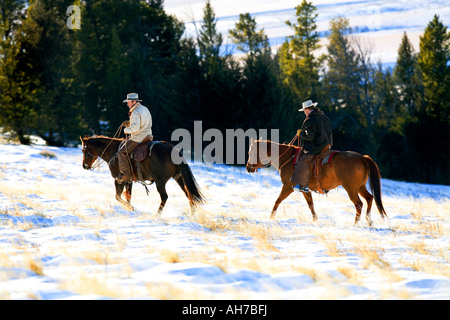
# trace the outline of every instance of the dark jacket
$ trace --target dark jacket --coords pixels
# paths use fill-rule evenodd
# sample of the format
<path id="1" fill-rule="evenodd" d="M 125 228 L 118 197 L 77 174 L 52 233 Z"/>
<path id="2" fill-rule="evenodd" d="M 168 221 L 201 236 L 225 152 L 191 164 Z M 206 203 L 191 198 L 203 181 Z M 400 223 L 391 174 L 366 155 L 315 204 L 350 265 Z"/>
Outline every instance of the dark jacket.
<path id="1" fill-rule="evenodd" d="M 330 121 L 326 115 L 320 110 L 314 109 L 305 120 L 302 126 L 302 130 L 300 134 L 300 138 L 302 139 L 302 145 L 304 153 L 312 154 L 316 155 L 320 153 L 326 145 L 330 144 L 332 146 L 333 142 L 332 133 L 332 127 Z"/>

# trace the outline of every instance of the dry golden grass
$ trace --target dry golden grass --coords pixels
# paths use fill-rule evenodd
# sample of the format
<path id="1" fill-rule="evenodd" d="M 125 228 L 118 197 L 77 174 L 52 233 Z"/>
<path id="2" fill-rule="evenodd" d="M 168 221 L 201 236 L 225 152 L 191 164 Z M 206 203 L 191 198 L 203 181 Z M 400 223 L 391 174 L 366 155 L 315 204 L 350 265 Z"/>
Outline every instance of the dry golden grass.
<path id="1" fill-rule="evenodd" d="M 390 265 L 388 261 L 387 261 L 383 258 L 382 254 L 384 250 L 381 248 L 376 248 L 365 246 L 362 246 L 355 248 L 355 252 L 361 255 L 365 259 L 362 266 L 366 269 L 370 267 L 375 266 L 381 269 L 389 269 Z"/>
<path id="2" fill-rule="evenodd" d="M 40 276 L 44 275 L 43 267 L 41 263 L 38 258 L 34 257 L 32 254 L 27 251 L 24 251 L 20 253 L 11 254 L 11 253 L 5 254 L 7 253 L 0 252 L 0 266 L 6 269 L 0 271 L 0 281 L 5 281 L 9 278 L 8 273 L 9 273 L 8 269 L 13 268 L 22 268 L 27 269 L 33 272 L 37 275 Z M 24 273 L 24 277 L 26 276 Z"/>
<path id="3" fill-rule="evenodd" d="M 67 279 L 61 280 L 59 283 L 60 289 L 72 291 L 81 295 L 96 295 L 108 297 L 113 298 L 118 298 L 125 297 L 122 286 L 118 285 L 113 285 L 107 278 L 104 273 L 85 272 L 85 271 L 80 270 L 77 273 L 68 275 Z"/>
<path id="4" fill-rule="evenodd" d="M 169 263 L 176 263 L 180 262 L 180 255 L 172 250 L 164 249 L 159 252 L 159 256 L 162 261 Z"/>
<path id="5" fill-rule="evenodd" d="M 30 255 L 29 254 L 27 258 L 26 256 L 26 260 L 27 260 L 25 265 L 29 267 L 27 268 L 34 272 L 39 276 L 40 276 L 44 275 L 43 268 L 41 262 L 35 259 Z"/>
<path id="6" fill-rule="evenodd" d="M 433 261 L 433 258 L 428 259 L 420 258 L 412 258 L 408 260 L 403 259 L 399 262 L 415 271 L 430 274 L 437 275 L 441 275 L 450 278 L 450 266 L 447 259 L 447 263 Z"/>
<path id="7" fill-rule="evenodd" d="M 202 300 L 207 300 L 211 299 L 211 293 L 204 291 L 200 289 L 195 289 L 187 284 L 185 285 L 175 284 L 163 281 L 158 282 L 148 282 L 146 285 L 146 294 L 151 297 L 158 299 L 167 300 L 183 299 Z"/>
<path id="8" fill-rule="evenodd" d="M 272 244 L 271 240 L 272 236 L 272 230 L 267 227 L 263 226 L 254 226 L 249 230 L 249 234 L 257 241 L 256 246 L 256 247 L 261 250 L 276 251 L 280 251 Z"/>
<path id="9" fill-rule="evenodd" d="M 287 202 L 281 206 L 275 220 L 268 220 L 271 207 L 265 202 L 258 202 L 260 195 L 254 192 L 236 195 L 236 199 L 227 203 L 226 209 L 200 209 L 194 216 L 170 217 L 145 214 L 135 217 L 116 212 L 108 200 L 113 197 L 114 187 L 99 189 L 94 187 L 59 184 L 47 185 L 38 183 L 25 186 L 5 186 L 0 184 L 0 191 L 14 202 L 23 205 L 5 209 L 0 214 L 17 216 L 44 213 L 54 205 L 51 201 L 45 204 L 26 195 L 33 194 L 63 201 L 65 213 L 83 219 L 75 227 L 87 229 L 100 239 L 103 230 L 113 231 L 114 236 L 109 236 L 107 245 L 84 247 L 74 242 L 54 241 L 33 249 L 25 244 L 21 252 L 10 255 L 0 251 L 0 266 L 7 268 L 18 267 L 29 269 L 39 275 L 45 275 L 46 271 L 39 259 L 39 255 L 68 257 L 67 264 L 78 271 L 59 282 L 60 288 L 82 294 L 121 298 L 147 296 L 163 299 L 202 299 L 211 297 L 211 293 L 193 286 L 167 283 L 163 280 L 145 282 L 144 288 L 120 285 L 115 279 L 132 278 L 134 272 L 130 264 L 134 254 L 144 254 L 165 263 L 199 262 L 219 267 L 226 274 L 242 269 L 254 270 L 271 275 L 284 272 L 294 272 L 308 275 L 317 287 L 323 288 L 324 292 L 321 298 L 342 298 L 351 294 L 345 286 L 349 284 L 363 286 L 374 273 L 380 282 L 395 283 L 404 280 L 401 273 L 402 269 L 409 268 L 413 271 L 450 277 L 449 245 L 435 246 L 436 241 L 449 235 L 450 201 L 443 201 L 385 198 L 385 205 L 389 216 L 404 215 L 411 218 L 381 222 L 376 209 L 372 213 L 376 228 L 369 228 L 365 225 L 364 215 L 360 226 L 353 226 L 354 208 L 345 195 L 335 193 L 328 196 L 314 198 L 319 221 L 313 222 L 303 197 L 297 196 L 298 201 L 292 204 Z M 128 250 L 133 243 L 133 235 L 121 232 L 109 223 L 115 219 L 155 222 L 167 226 L 167 233 L 173 233 L 171 226 L 181 222 L 195 223 L 207 228 L 185 228 L 183 236 L 192 235 L 203 240 L 204 244 L 181 249 L 161 241 L 146 245 L 130 254 Z M 405 289 L 384 289 L 382 298 L 400 298 L 409 299 L 418 297 Z M 133 197 L 135 203 L 146 202 L 157 207 L 160 198 L 153 192 L 151 197 Z M 311 262 L 311 257 L 331 262 L 337 272 L 320 269 L 320 263 Z M 179 190 L 174 197 L 171 192 L 169 200 L 179 205 L 188 205 L 184 195 Z M 7 224 L 12 229 L 32 230 L 33 224 Z M 247 297 L 244 293 L 226 289 L 232 298 Z M 140 237 L 145 241 L 157 236 L 143 232 Z M 118 266 L 117 271 L 107 271 L 107 266 Z M 89 215 L 87 208 L 96 211 L 99 215 Z M 5 272 L 0 273 L 0 280 L 9 278 Z M 60 228 L 63 237 L 65 225 Z M 0 292 L 0 298 L 9 294 Z"/>
<path id="10" fill-rule="evenodd" d="M 354 267 L 347 264 L 346 265 L 342 265 L 337 267 L 337 271 L 338 271 L 345 276 L 350 283 L 357 284 L 361 284 L 361 276 L 355 267 Z"/>
<path id="11" fill-rule="evenodd" d="M 49 159 L 56 159 L 57 157 L 55 153 L 51 151 L 47 150 L 43 150 L 39 152 L 39 154 Z"/>
<path id="12" fill-rule="evenodd" d="M 197 221 L 215 233 L 224 234 L 230 231 L 240 232 L 239 234 L 251 236 L 255 241 L 255 246 L 258 251 L 258 261 L 244 261 L 240 258 L 226 258 L 215 259 L 209 256 L 202 258 L 207 263 L 216 264 L 224 270 L 232 268 L 246 268 L 268 273 L 282 272 L 295 270 L 308 275 L 316 281 L 334 281 L 329 275 L 307 266 L 294 266 L 289 262 L 294 257 L 284 251 L 279 255 L 280 250 L 274 246 L 274 241 L 298 234 L 310 234 L 313 241 L 322 245 L 326 254 L 337 259 L 345 259 L 347 255 L 356 254 L 361 257 L 359 266 L 339 266 L 338 271 L 346 277 L 350 283 L 361 284 L 367 277 L 364 270 L 370 269 L 379 275 L 383 281 L 398 282 L 405 279 L 399 274 L 398 267 L 407 262 L 400 263 L 398 258 L 387 256 L 386 246 L 397 246 L 415 253 L 434 256 L 448 261 L 447 249 L 443 248 L 432 251 L 428 244 L 421 239 L 428 236 L 435 238 L 448 235 L 448 231 L 445 227 L 447 221 L 431 221 L 439 217 L 448 207 L 448 202 L 427 201 L 419 206 L 413 205 L 416 209 L 414 217 L 415 223 L 404 224 L 402 221 L 388 224 L 385 232 L 377 233 L 376 229 L 364 228 L 353 228 L 353 219 L 346 224 L 349 229 L 344 232 L 334 233 L 335 224 L 327 222 L 320 222 L 320 211 L 319 222 L 315 224 L 310 222 L 309 212 L 298 216 L 297 220 L 302 226 L 295 225 L 289 231 L 277 224 L 263 224 L 256 222 L 253 218 L 231 212 L 222 212 L 223 217 L 240 217 L 239 223 L 231 223 L 232 219 L 217 219 L 217 216 L 205 212 Z M 413 297 L 405 291 L 391 290 L 389 296 L 394 297 Z M 438 269 L 429 267 L 426 272 L 443 275 L 447 272 L 440 267 Z M 403 236 L 404 232 L 418 234 L 411 240 Z M 425 267 L 416 263 L 416 270 L 424 271 Z M 274 256 L 282 262 L 278 263 L 273 262 Z M 300 258 L 302 249 L 295 252 Z M 232 253 L 239 257 L 239 249 Z M 354 212 L 351 206 L 348 212 Z M 179 258 L 184 262 L 185 256 Z M 265 253 L 272 251 L 270 255 Z"/>

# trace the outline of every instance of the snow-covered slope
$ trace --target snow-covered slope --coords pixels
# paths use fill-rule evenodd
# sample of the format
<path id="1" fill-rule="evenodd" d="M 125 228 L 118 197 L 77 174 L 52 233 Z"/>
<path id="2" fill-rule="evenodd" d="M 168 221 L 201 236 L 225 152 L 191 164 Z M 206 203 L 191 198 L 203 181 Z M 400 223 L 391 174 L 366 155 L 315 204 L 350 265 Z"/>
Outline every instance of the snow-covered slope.
<path id="1" fill-rule="evenodd" d="M 187 299 L 450 299 L 449 240 L 450 187 L 407 183 L 383 180 L 383 200 L 390 221 L 382 221 L 376 210 L 372 214 L 375 226 L 371 229 L 364 222 L 354 227 L 354 208 L 342 189 L 333 190 L 327 196 L 313 195 L 319 220 L 314 224 L 302 195 L 293 194 L 281 204 L 276 219 L 270 220 L 268 216 L 281 187 L 276 170 L 268 169 L 251 175 L 242 168 L 191 163 L 192 170 L 208 200 L 207 204 L 192 217 L 187 200 L 173 179 L 168 184 L 169 199 L 162 215 L 156 216 L 160 196 L 152 185 L 148 197 L 141 185 L 135 185 L 132 202 L 136 211 L 125 211 L 114 199 L 114 184 L 106 164 L 93 171 L 86 171 L 81 168 L 82 154 L 80 149 L 2 144 L 0 150 L 0 299 L 80 299 L 127 298 Z"/>

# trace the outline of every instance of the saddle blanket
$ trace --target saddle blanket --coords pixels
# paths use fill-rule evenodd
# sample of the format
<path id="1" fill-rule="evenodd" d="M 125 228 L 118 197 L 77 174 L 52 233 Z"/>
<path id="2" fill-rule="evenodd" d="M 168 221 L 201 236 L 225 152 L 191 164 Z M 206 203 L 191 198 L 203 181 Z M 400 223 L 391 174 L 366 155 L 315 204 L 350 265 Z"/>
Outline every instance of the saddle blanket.
<path id="1" fill-rule="evenodd" d="M 146 158 L 151 155 L 151 151 L 156 143 L 160 142 L 158 141 L 146 141 L 146 142 L 139 144 L 132 152 L 131 156 L 135 161 L 140 162 L 144 160 Z"/>
<path id="2" fill-rule="evenodd" d="M 335 154 L 341 152 L 338 150 L 332 150 L 331 153 L 330 153 L 323 158 L 322 161 L 321 165 L 323 165 L 327 163 L 331 165 L 329 166 L 332 166 L 332 159 Z"/>
<path id="3" fill-rule="evenodd" d="M 332 150 L 322 158 L 321 165 L 327 164 L 327 163 L 331 165 L 329 166 L 332 166 L 331 161 L 332 163 L 332 159 L 335 154 L 341 152 L 338 150 Z M 293 165 L 295 169 L 295 167 L 301 157 L 301 148 L 297 149 L 295 154 L 293 158 Z M 315 158 L 323 156 L 320 153 L 317 157 Z M 315 159 L 314 162 L 315 164 Z"/>

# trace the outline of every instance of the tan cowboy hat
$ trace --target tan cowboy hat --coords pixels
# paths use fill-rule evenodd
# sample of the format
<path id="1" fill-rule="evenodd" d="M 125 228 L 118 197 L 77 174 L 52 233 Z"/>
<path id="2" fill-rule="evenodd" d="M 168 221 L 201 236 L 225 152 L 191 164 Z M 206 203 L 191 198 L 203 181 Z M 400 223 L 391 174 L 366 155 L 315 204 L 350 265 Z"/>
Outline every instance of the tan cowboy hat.
<path id="1" fill-rule="evenodd" d="M 128 95 L 127 93 L 127 98 L 122 102 L 124 103 L 128 101 L 139 101 L 139 102 L 143 100 L 139 100 L 138 94 L 136 93 L 129 93 Z"/>
<path id="2" fill-rule="evenodd" d="M 305 109 L 312 108 L 316 108 L 316 107 L 318 104 L 318 102 L 313 103 L 311 100 L 307 100 L 302 103 L 302 108 L 297 111 L 304 111 Z"/>

